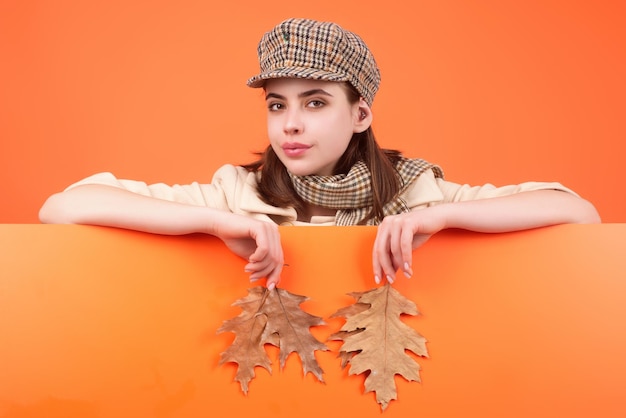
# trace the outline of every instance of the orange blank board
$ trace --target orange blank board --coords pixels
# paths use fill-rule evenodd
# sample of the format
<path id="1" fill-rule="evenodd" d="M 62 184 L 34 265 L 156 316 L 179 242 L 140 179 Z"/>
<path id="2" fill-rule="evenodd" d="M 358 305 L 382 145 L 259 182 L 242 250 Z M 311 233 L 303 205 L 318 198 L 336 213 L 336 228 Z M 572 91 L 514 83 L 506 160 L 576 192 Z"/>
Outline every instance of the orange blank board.
<path id="1" fill-rule="evenodd" d="M 317 354 L 326 383 L 320 383 L 310 374 L 303 376 L 299 358 L 292 353 L 281 371 L 276 348 L 268 347 L 273 373 L 258 367 L 247 397 L 234 380 L 235 364 L 218 365 L 219 355 L 233 341 L 233 333 L 216 334 L 223 321 L 240 314 L 232 303 L 245 295 L 251 286 L 243 269 L 245 262 L 230 253 L 217 238 L 203 236 L 166 237 L 98 227 L 24 224 L 0 226 L 0 417 L 208 417 L 212 416 L 335 417 L 378 417 L 382 413 L 372 393 L 364 393 L 364 375 L 349 375 L 336 356 L 341 343 L 325 340 L 343 325 L 342 318 L 329 318 L 338 309 L 355 302 L 347 293 L 375 288 L 371 272 L 371 248 L 375 235 L 375 227 L 281 227 L 287 262 L 280 287 L 310 298 L 300 306 L 309 313 L 325 318 L 325 324 L 310 330 L 331 349 Z M 414 253 L 414 278 L 407 280 L 399 275 L 393 287 L 416 303 L 422 315 L 402 319 L 426 338 L 430 357 L 416 359 L 421 366 L 422 382 L 407 382 L 397 375 L 398 397 L 382 414 L 388 417 L 554 417 L 626 417 L 626 224 L 567 225 L 517 233 L 494 235 L 450 231 L 439 234 Z"/>

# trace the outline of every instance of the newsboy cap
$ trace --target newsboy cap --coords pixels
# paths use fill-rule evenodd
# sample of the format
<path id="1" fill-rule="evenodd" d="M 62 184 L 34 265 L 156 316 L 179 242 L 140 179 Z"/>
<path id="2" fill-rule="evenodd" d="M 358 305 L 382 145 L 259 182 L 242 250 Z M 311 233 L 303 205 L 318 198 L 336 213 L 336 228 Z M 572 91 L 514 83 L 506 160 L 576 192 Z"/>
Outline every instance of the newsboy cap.
<path id="1" fill-rule="evenodd" d="M 335 23 L 298 18 L 286 19 L 262 36 L 257 49 L 261 73 L 247 80 L 247 85 L 251 87 L 262 87 L 266 80 L 277 78 L 298 78 L 342 82 L 348 82 L 357 90 L 367 103 L 371 105 L 380 83 L 380 72 L 372 53 L 362 39 L 354 33 L 346 30 Z"/>

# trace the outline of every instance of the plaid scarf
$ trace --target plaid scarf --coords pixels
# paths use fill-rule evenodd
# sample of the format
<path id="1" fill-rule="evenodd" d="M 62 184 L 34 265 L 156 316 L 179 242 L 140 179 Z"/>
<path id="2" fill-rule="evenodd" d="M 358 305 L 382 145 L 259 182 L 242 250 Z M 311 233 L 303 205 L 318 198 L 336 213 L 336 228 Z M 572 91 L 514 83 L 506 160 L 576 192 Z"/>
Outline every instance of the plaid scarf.
<path id="1" fill-rule="evenodd" d="M 371 190 L 371 174 L 364 161 L 359 161 L 345 174 L 326 176 L 311 175 L 307 176 L 296 176 L 289 173 L 296 191 L 303 200 L 312 204 L 328 208 L 337 209 L 336 224 L 341 226 L 358 224 L 372 209 L 373 202 Z M 401 189 L 397 196 L 383 207 L 384 216 L 402 213 L 411 211 L 401 195 L 425 170 L 432 169 L 437 177 L 443 177 L 443 171 L 437 166 L 420 159 L 410 159 L 402 157 L 396 164 L 396 169 L 401 181 Z M 367 221 L 367 225 L 378 225 L 382 219 L 373 218 Z"/>

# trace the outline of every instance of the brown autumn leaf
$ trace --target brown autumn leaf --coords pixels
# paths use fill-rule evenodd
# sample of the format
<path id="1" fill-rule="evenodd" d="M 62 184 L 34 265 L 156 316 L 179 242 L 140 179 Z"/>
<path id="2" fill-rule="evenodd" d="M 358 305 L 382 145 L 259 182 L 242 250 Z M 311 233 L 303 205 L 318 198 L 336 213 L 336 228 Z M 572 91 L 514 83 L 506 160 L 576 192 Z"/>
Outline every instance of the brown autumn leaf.
<path id="1" fill-rule="evenodd" d="M 249 382 L 255 377 L 255 366 L 265 367 L 271 374 L 271 362 L 264 347 L 265 343 L 279 347 L 280 368 L 283 368 L 289 354 L 296 352 L 301 360 L 304 375 L 310 372 L 323 383 L 323 372 L 314 355 L 316 350 L 328 351 L 327 346 L 316 339 L 310 332 L 309 327 L 325 324 L 322 319 L 304 312 L 299 305 L 309 298 L 293 294 L 278 288 L 271 290 L 260 286 L 249 289 L 247 296 L 236 301 L 233 305 L 241 307 L 242 311 L 237 317 L 225 321 L 217 332 L 232 332 L 236 335 L 233 342 L 220 356 L 219 365 L 230 361 L 238 364 L 235 380 L 239 382 L 243 392 L 247 395 Z"/>
<path id="2" fill-rule="evenodd" d="M 341 308 L 332 315 L 332 317 L 342 317 L 347 318 L 371 308 L 369 304 L 361 303 L 357 303 Z M 357 328 L 349 331 L 340 331 L 331 335 L 330 339 L 344 341 L 349 337 L 355 334 L 362 332 L 365 328 Z M 346 367 L 353 356 L 361 350 L 353 352 L 349 352 L 341 350 L 338 355 L 341 360 L 341 367 L 342 369 Z M 356 299 L 357 299 L 363 294 L 355 292 L 349 294 Z"/>
<path id="3" fill-rule="evenodd" d="M 339 355 L 342 360 L 342 366 L 350 365 L 349 375 L 369 372 L 365 380 L 365 393 L 374 391 L 383 411 L 387 408 L 390 401 L 397 399 L 395 376 L 397 373 L 409 381 L 420 381 L 419 371 L 421 366 L 405 351 L 409 350 L 419 356 L 427 357 L 426 339 L 401 320 L 401 314 L 417 315 L 418 311 L 415 304 L 403 296 L 391 286 L 387 285 L 365 292 L 351 293 L 357 302 L 338 311 L 330 317 L 343 317 L 347 319 L 340 331 L 331 335 L 330 339 L 344 341 Z"/>

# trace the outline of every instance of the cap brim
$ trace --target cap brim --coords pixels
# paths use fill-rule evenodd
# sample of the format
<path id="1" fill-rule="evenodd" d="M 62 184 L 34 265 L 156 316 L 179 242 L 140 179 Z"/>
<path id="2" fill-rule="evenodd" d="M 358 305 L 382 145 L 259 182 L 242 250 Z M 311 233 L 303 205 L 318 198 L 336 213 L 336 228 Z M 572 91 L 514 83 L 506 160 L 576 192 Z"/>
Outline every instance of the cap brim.
<path id="1" fill-rule="evenodd" d="M 348 77 L 344 74 L 329 72 L 321 70 L 302 67 L 288 67 L 280 69 L 274 69 L 270 71 L 263 72 L 251 78 L 247 82 L 247 86 L 254 88 L 262 87 L 267 80 L 281 78 L 295 78 L 317 80 L 341 82 L 348 81 Z"/>

